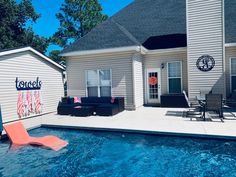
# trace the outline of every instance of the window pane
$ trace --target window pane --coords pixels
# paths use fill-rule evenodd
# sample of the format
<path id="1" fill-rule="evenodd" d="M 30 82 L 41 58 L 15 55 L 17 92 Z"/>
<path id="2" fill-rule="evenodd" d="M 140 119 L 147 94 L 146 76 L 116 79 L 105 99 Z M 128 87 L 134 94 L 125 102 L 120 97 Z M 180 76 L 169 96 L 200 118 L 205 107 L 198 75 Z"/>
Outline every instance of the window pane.
<path id="1" fill-rule="evenodd" d="M 100 70 L 99 72 L 100 82 L 100 86 L 111 86 L 111 85 L 110 70 Z"/>
<path id="2" fill-rule="evenodd" d="M 172 63 L 168 63 L 168 77 L 181 77 L 181 65 L 180 64 L 182 63 L 178 62 L 174 62 Z"/>
<path id="3" fill-rule="evenodd" d="M 87 86 L 97 86 L 98 85 L 98 81 L 97 70 L 90 70 L 88 71 L 87 72 Z"/>
<path id="4" fill-rule="evenodd" d="M 236 75 L 236 58 L 232 59 L 231 60 L 231 74 Z"/>
<path id="5" fill-rule="evenodd" d="M 232 76 L 232 81 L 231 79 L 232 84 L 231 82 L 232 88 L 232 90 L 233 92 L 236 88 L 236 76 Z"/>
<path id="6" fill-rule="evenodd" d="M 104 87 L 100 87 L 100 96 L 102 97 L 107 96 L 111 96 L 111 86 L 102 86 Z"/>
<path id="7" fill-rule="evenodd" d="M 181 78 L 171 78 L 173 79 L 169 79 L 169 93 L 181 93 Z"/>
<path id="8" fill-rule="evenodd" d="M 88 97 L 96 96 L 97 98 L 98 94 L 98 87 L 96 86 L 94 87 L 87 87 L 88 95 Z"/>

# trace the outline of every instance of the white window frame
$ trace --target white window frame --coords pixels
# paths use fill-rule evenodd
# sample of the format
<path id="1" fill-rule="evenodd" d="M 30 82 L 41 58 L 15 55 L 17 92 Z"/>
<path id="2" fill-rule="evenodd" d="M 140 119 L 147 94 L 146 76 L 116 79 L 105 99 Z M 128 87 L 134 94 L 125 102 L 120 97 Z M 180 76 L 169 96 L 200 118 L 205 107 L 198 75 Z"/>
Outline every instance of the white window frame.
<path id="1" fill-rule="evenodd" d="M 98 85 L 97 84 L 98 90 L 98 96 L 99 98 L 101 94 L 100 93 L 100 86 L 101 88 L 100 82 L 99 71 L 102 70 L 110 70 L 110 83 L 111 91 L 110 95 L 112 96 L 112 69 L 108 68 L 110 69 L 105 68 L 102 68 L 98 69 L 91 69 L 85 70 L 85 83 L 86 89 L 85 87 L 86 93 L 86 97 L 88 97 L 88 90 L 87 79 L 87 75 L 88 71 L 95 70 L 93 71 L 97 71 L 97 75 Z"/>
<path id="2" fill-rule="evenodd" d="M 180 85 L 181 83 L 181 93 L 183 89 L 182 71 L 182 61 L 169 61 L 171 62 L 167 62 L 167 89 L 169 94 L 169 79 L 172 78 L 180 78 L 181 79 L 180 83 L 181 81 Z M 180 77 L 169 77 L 169 64 L 172 63 L 178 63 L 176 62 L 180 63 Z"/>
<path id="3" fill-rule="evenodd" d="M 232 93 L 232 76 L 236 76 L 236 74 L 232 74 L 232 68 L 231 70 L 232 64 L 231 66 L 232 62 L 232 59 L 235 59 L 236 61 L 236 57 L 230 57 L 229 65 L 230 75 L 230 93 Z"/>

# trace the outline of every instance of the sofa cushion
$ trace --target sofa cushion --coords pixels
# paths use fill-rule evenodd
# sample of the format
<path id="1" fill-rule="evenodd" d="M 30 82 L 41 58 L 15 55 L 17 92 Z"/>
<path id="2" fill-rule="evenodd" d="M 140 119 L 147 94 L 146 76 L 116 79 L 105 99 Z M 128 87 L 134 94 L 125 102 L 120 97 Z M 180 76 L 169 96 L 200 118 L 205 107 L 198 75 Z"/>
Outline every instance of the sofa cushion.
<path id="1" fill-rule="evenodd" d="M 100 97 L 100 98 L 99 102 L 102 103 L 111 103 L 112 97 Z"/>
<path id="2" fill-rule="evenodd" d="M 70 97 L 68 97 L 67 100 L 67 104 L 74 104 L 74 98 Z"/>
<path id="3" fill-rule="evenodd" d="M 82 97 L 81 100 L 82 103 L 99 103 L 99 97 Z"/>
<path id="4" fill-rule="evenodd" d="M 103 108 L 108 107 L 118 107 L 118 105 L 109 103 L 103 103 L 105 104 L 100 104 L 96 107 L 105 107 Z"/>
<path id="5" fill-rule="evenodd" d="M 79 105 L 84 106 L 98 106 L 100 104 L 98 103 L 82 103 Z"/>

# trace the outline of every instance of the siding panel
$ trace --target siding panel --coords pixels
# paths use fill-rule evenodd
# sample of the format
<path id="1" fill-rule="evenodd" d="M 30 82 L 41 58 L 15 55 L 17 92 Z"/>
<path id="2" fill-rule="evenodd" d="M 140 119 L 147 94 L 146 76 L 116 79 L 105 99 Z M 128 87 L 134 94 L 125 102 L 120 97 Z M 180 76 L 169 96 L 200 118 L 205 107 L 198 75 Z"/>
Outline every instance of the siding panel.
<path id="1" fill-rule="evenodd" d="M 176 61 L 182 61 L 182 84 L 183 88 L 182 89 L 186 91 L 188 90 L 187 81 L 187 51 L 183 51 L 179 52 L 169 52 L 163 53 L 149 54 L 144 57 L 144 70 L 146 70 L 148 68 L 161 68 L 161 64 L 164 63 L 164 67 L 165 68 L 161 69 L 161 94 L 166 94 L 168 93 L 167 68 L 167 62 Z M 147 88 L 145 87 L 144 87 L 145 89 Z"/>
<path id="2" fill-rule="evenodd" d="M 21 80 L 30 81 L 34 81 L 38 77 L 42 81 L 41 94 L 42 99 L 43 103 L 43 113 L 55 112 L 57 107 L 58 102 L 64 94 L 63 84 L 62 73 L 58 68 L 36 55 L 30 52 L 23 52 L 21 53 L 13 54 L 1 57 L 0 58 L 0 77 L 1 75 L 0 84 L 0 103 L 2 107 L 3 118 L 3 122 L 17 120 L 18 118 L 17 111 L 17 107 L 18 93 L 15 87 L 15 80 L 17 76 Z"/>
<path id="3" fill-rule="evenodd" d="M 68 91 L 68 96 L 79 96 L 81 97 L 86 96 L 86 92 L 85 73 L 86 70 L 99 69 L 112 69 L 112 96 L 118 96 L 125 97 L 125 101 L 126 109 L 136 109 L 133 100 L 133 90 L 132 67 L 132 59 L 133 53 L 126 53 L 118 54 L 115 53 L 111 54 L 95 55 L 76 57 L 67 57 L 67 69 Z"/>
<path id="4" fill-rule="evenodd" d="M 187 20 L 188 55 L 188 82 L 190 98 L 194 98 L 198 94 L 201 89 L 207 89 L 212 90 L 216 93 L 220 93 L 224 94 L 224 62 L 223 64 L 224 55 L 223 40 L 224 42 L 223 29 L 223 4 L 222 0 L 210 0 L 212 1 L 201 0 L 197 1 L 193 0 L 187 0 Z M 204 54 L 208 54 L 212 56 L 215 60 L 215 67 L 211 71 L 207 72 L 203 72 L 197 69 L 196 64 L 197 59 Z"/>

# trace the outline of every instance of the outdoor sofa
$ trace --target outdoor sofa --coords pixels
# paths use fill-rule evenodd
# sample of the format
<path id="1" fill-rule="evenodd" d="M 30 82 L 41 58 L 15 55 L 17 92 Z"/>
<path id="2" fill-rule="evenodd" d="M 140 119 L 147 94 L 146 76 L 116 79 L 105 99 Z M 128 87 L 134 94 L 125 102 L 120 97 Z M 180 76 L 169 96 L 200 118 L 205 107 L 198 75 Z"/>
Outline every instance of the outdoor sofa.
<path id="1" fill-rule="evenodd" d="M 57 113 L 61 115 L 84 116 L 96 115 L 103 116 L 111 116 L 123 111 L 124 109 L 124 97 L 82 97 L 80 98 L 76 97 L 63 97 L 59 103 L 57 109 Z"/>
<path id="2" fill-rule="evenodd" d="M 172 93 L 170 94 L 165 94 L 161 95 L 161 107 L 166 107 L 181 108 L 185 108 L 189 107 L 189 106 L 188 102 L 187 102 L 184 94 L 182 93 Z"/>

